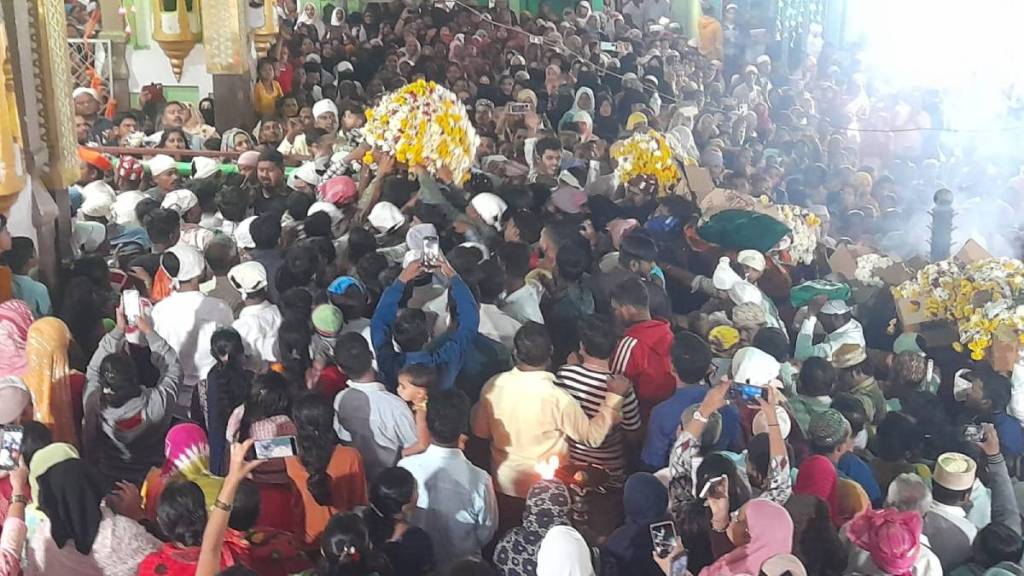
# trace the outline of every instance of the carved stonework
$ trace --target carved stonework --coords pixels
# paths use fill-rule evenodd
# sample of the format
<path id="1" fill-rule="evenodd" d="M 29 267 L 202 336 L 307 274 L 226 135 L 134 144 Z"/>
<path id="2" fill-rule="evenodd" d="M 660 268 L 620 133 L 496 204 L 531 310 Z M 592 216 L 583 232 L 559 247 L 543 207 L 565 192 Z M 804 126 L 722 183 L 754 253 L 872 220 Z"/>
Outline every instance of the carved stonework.
<path id="1" fill-rule="evenodd" d="M 18 112 L 17 99 L 14 87 L 14 74 L 5 30 L 2 25 L 3 15 L 0 13 L 0 212 L 6 212 L 15 201 L 25 183 L 24 164 L 21 157 L 22 139 L 20 128 L 20 116 Z"/>
<path id="2" fill-rule="evenodd" d="M 211 74 L 243 74 L 251 71 L 248 59 L 249 47 L 246 37 L 246 17 L 244 0 L 204 0 L 201 5 L 203 22 L 215 22 L 217 26 L 208 26 L 203 32 L 203 40 L 206 53 L 207 69 Z"/>

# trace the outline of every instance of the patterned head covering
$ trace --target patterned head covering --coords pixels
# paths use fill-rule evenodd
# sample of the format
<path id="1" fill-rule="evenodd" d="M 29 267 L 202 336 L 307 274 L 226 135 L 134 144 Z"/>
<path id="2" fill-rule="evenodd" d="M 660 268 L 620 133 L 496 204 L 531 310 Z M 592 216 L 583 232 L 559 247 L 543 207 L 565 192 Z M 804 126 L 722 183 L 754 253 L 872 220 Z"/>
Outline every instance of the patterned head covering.
<path id="1" fill-rule="evenodd" d="M 494 562 L 501 576 L 532 575 L 536 573 L 538 552 L 544 537 L 553 526 L 570 526 L 570 498 L 568 490 L 564 484 L 557 480 L 542 480 L 532 486 L 528 494 L 522 525 L 511 530 L 499 541 L 494 554 Z"/>
<path id="2" fill-rule="evenodd" d="M 911 574 L 919 553 L 922 522 L 920 514 L 911 511 L 903 512 L 893 509 L 874 510 L 868 509 L 850 522 L 848 532 L 851 541 L 859 547 L 869 552 L 873 562 L 885 573 L 900 576 Z"/>
<path id="3" fill-rule="evenodd" d="M 9 300 L 0 304 L 0 349 L 4 352 L 0 356 L 0 376 L 14 375 L 19 376 L 24 373 L 27 361 L 25 351 L 29 328 L 33 322 L 33 315 L 30 308 L 21 300 Z"/>
<path id="4" fill-rule="evenodd" d="M 223 480 L 213 475 L 209 469 L 209 446 L 206 434 L 199 426 L 193 423 L 184 423 L 174 426 L 169 430 L 165 439 L 165 461 L 161 469 L 161 476 L 165 483 L 175 477 L 195 482 L 203 492 L 207 506 L 212 506 L 220 490 Z"/>
<path id="5" fill-rule="evenodd" d="M 45 317 L 33 323 L 29 330 L 26 348 L 26 353 L 28 362 L 24 380 L 34 399 L 34 419 L 50 427 L 55 442 L 64 442 L 73 443 L 78 439 L 74 424 L 73 399 L 69 382 L 70 372 L 68 353 L 71 337 L 70 331 L 64 322 L 54 317 Z"/>

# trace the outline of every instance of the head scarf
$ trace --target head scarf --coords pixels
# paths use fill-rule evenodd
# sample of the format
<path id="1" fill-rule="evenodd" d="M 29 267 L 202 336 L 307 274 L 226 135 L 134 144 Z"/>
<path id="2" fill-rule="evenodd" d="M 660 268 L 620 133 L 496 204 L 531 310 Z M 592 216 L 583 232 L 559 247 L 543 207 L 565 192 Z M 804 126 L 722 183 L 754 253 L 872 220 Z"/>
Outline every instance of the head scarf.
<path id="1" fill-rule="evenodd" d="M 307 2 L 300 8 L 295 27 L 296 28 L 303 24 L 313 26 L 316 30 L 318 35 L 318 39 L 322 40 L 325 35 L 326 27 L 320 16 L 316 5 L 312 2 Z M 313 16 L 308 16 L 304 10 L 308 7 L 313 7 Z"/>
<path id="2" fill-rule="evenodd" d="M 31 402 L 31 394 L 20 377 L 11 375 L 0 377 L 0 425 L 5 425 L 13 423 L 21 416 L 25 409 Z"/>
<path id="3" fill-rule="evenodd" d="M 804 460 L 800 466 L 793 490 L 793 494 L 806 494 L 816 496 L 828 504 L 830 516 L 835 524 L 839 517 L 837 506 L 838 502 L 836 490 L 837 480 L 837 474 L 835 466 L 827 457 L 820 455 L 813 455 Z"/>
<path id="4" fill-rule="evenodd" d="M 73 403 L 69 380 L 70 370 L 68 359 L 68 349 L 71 337 L 70 331 L 64 322 L 54 317 L 45 317 L 33 323 L 29 329 L 26 348 L 27 364 L 24 380 L 34 399 L 34 419 L 48 426 L 52 430 L 54 442 L 67 442 L 73 444 L 77 442 L 77 434 L 75 429 Z"/>
<path id="5" fill-rule="evenodd" d="M 792 548 L 793 530 L 793 523 L 788 513 L 782 506 L 765 499 L 752 499 L 744 505 L 746 520 L 750 541 L 721 557 L 710 566 L 701 571 L 701 575 L 727 576 L 743 574 L 758 574 L 762 563 L 779 554 L 789 554 Z"/>
<path id="6" fill-rule="evenodd" d="M 543 538 L 538 552 L 536 576 L 595 576 L 589 547 L 583 537 L 574 528 L 567 526 L 554 526 Z"/>
<path id="7" fill-rule="evenodd" d="M 81 461 L 75 448 L 69 444 L 55 443 L 42 448 L 34 455 L 30 464 L 30 484 L 38 509 L 49 518 L 51 537 L 61 549 L 72 539 L 77 551 L 84 555 L 90 554 L 102 517 L 100 505 L 105 492 L 96 472 Z"/>
<path id="8" fill-rule="evenodd" d="M 225 131 L 222 137 L 220 150 L 223 152 L 232 152 L 236 151 L 236 147 L 235 140 L 237 135 L 240 134 L 244 135 L 249 142 L 251 147 L 254 145 L 251 137 L 245 130 L 238 128 L 232 128 Z"/>
<path id="9" fill-rule="evenodd" d="M 161 476 L 165 483 L 176 477 L 196 483 L 203 492 L 207 508 L 214 504 L 224 480 L 212 474 L 209 468 L 209 457 L 210 451 L 206 433 L 195 423 L 183 423 L 175 426 L 169 430 L 165 439 L 165 461 L 161 470 Z"/>
<path id="10" fill-rule="evenodd" d="M 917 512 L 902 512 L 895 509 L 873 510 L 869 509 L 852 520 L 849 525 L 848 532 L 851 542 L 870 553 L 871 558 L 878 568 L 888 574 L 899 576 L 911 574 L 920 549 L 920 537 L 922 529 L 922 518 Z"/>
<path id="11" fill-rule="evenodd" d="M 623 526 L 617 529 L 609 536 L 606 546 L 607 552 L 623 566 L 646 566 L 652 563 L 651 555 L 653 547 L 649 529 L 650 524 L 666 519 L 668 504 L 668 490 L 654 475 L 644 472 L 638 472 L 631 475 L 625 483 L 623 495 L 625 522 Z"/>
<path id="12" fill-rule="evenodd" d="M 33 322 L 33 316 L 30 308 L 22 300 L 9 300 L 0 304 L 0 350 L 4 350 L 0 357 L 0 376 L 14 375 L 19 376 L 24 374 L 27 361 L 25 351 L 29 328 Z"/>
<path id="13" fill-rule="evenodd" d="M 522 574 L 535 574 L 537 567 L 537 557 L 542 540 L 549 530 L 555 526 L 569 526 L 570 499 L 568 490 L 564 484 L 556 480 L 541 480 L 532 486 L 528 494 L 522 525 L 511 530 L 499 541 L 494 554 L 494 562 L 499 574 L 503 576 Z"/>

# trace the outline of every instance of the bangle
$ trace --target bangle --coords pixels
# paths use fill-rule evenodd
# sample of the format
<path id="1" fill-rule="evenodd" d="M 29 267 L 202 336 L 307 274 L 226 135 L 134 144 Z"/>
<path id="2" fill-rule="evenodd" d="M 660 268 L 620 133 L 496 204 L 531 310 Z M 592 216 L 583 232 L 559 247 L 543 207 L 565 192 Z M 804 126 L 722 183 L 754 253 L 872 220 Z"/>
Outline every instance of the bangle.
<path id="1" fill-rule="evenodd" d="M 775 424 L 767 424 L 768 427 L 779 427 L 781 426 L 777 423 L 773 423 Z"/>
<path id="2" fill-rule="evenodd" d="M 213 507 L 226 512 L 230 513 L 233 509 L 233 505 L 228 503 L 223 502 L 220 498 L 216 498 Z"/>
<path id="3" fill-rule="evenodd" d="M 28 505 L 28 499 L 25 495 L 19 494 L 13 494 L 10 499 L 11 504 L 19 504 Z"/>
<path id="4" fill-rule="evenodd" d="M 709 418 L 702 413 L 699 408 L 693 413 L 692 418 L 694 420 L 706 424 L 709 422 Z"/>

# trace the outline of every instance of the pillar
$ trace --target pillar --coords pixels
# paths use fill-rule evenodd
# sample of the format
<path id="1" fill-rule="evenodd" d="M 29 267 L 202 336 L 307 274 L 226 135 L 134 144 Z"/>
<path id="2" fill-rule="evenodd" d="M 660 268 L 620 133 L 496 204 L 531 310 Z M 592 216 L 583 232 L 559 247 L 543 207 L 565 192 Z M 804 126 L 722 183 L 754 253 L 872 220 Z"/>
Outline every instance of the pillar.
<path id="1" fill-rule="evenodd" d="M 243 0 L 204 0 L 201 5 L 204 41 L 208 71 L 213 75 L 213 86 L 215 99 L 216 129 L 223 134 L 229 128 L 253 125 L 255 119 L 252 103 L 253 78 L 251 74 L 249 32 L 249 25 L 247 21 L 247 3 Z"/>
<path id="2" fill-rule="evenodd" d="M 101 12 L 101 30 L 97 35 L 98 39 L 110 40 L 111 54 L 112 78 L 111 95 L 116 101 L 118 110 L 123 111 L 130 108 L 129 73 L 126 52 L 128 37 L 124 30 L 125 26 L 124 18 L 120 12 L 122 5 L 121 0 L 100 0 L 99 8 Z"/>

